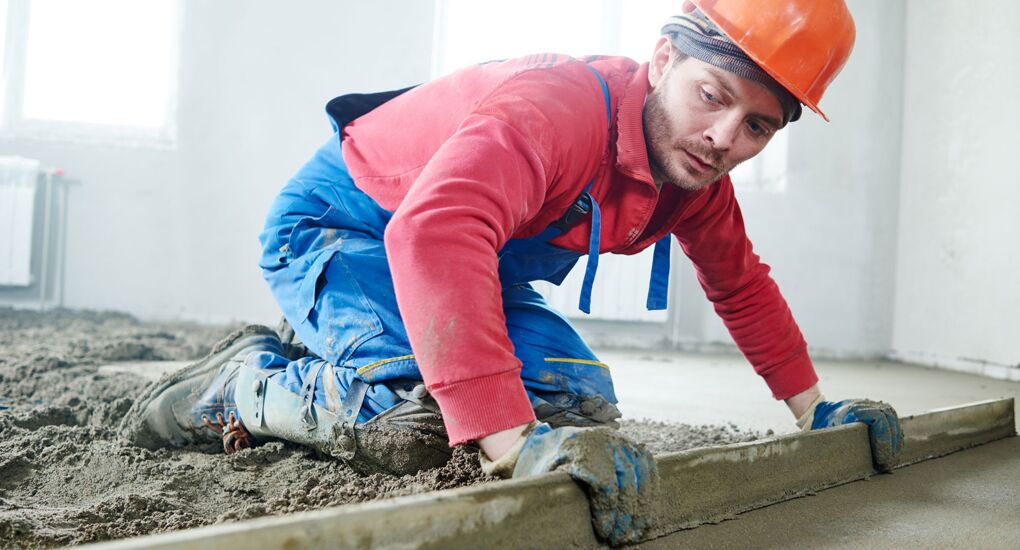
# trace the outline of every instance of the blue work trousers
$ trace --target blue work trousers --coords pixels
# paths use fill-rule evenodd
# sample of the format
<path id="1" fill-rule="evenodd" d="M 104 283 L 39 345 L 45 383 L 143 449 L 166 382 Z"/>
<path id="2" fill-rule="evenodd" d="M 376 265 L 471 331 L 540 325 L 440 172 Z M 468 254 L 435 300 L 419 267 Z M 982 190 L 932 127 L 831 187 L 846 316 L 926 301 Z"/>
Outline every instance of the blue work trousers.
<path id="1" fill-rule="evenodd" d="M 382 234 L 392 214 L 356 187 L 342 159 L 340 141 L 335 134 L 288 183 L 272 205 L 260 240 L 262 245 L 261 268 L 273 294 L 298 337 L 315 356 L 293 360 L 263 353 L 260 367 L 279 371 L 269 379 L 298 395 L 311 377 L 333 376 L 336 380 L 313 379 L 315 403 L 321 406 L 336 405 L 356 376 L 371 384 L 357 419 L 363 423 L 402 402 L 393 389 L 400 384 L 409 387 L 422 379 L 397 306 Z M 616 417 L 616 400 L 608 367 L 599 360 L 566 318 L 556 311 L 524 279 L 558 278 L 575 263 L 579 254 L 548 253 L 552 244 L 520 240 L 501 257 L 502 305 L 515 354 L 523 363 L 521 379 L 540 418 L 559 411 L 590 415 L 591 397 L 610 408 Z M 534 250 L 525 268 L 515 269 L 515 258 L 527 257 Z M 534 258 L 552 258 L 536 271 Z"/>

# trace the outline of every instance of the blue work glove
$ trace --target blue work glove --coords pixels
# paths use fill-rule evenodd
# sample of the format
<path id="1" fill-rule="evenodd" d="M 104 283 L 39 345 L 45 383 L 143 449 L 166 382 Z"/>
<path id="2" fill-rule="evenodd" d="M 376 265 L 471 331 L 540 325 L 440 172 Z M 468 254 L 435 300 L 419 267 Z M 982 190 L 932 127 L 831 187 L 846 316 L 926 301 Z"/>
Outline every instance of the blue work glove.
<path id="1" fill-rule="evenodd" d="M 883 402 L 861 399 L 850 399 L 836 402 L 819 401 L 814 408 L 810 429 L 820 429 L 857 422 L 862 422 L 867 424 L 873 460 L 878 470 L 889 471 L 897 464 L 903 441 L 902 429 L 896 412 L 893 407 Z"/>
<path id="2" fill-rule="evenodd" d="M 557 470 L 564 471 L 586 488 L 592 512 L 592 521 L 596 534 L 614 546 L 639 541 L 652 525 L 654 505 L 659 483 L 657 468 L 654 458 L 643 446 L 632 441 L 610 428 L 581 428 L 573 427 L 551 428 L 548 424 L 540 423 L 530 432 L 521 449 L 513 473 L 513 478 L 520 478 Z"/>

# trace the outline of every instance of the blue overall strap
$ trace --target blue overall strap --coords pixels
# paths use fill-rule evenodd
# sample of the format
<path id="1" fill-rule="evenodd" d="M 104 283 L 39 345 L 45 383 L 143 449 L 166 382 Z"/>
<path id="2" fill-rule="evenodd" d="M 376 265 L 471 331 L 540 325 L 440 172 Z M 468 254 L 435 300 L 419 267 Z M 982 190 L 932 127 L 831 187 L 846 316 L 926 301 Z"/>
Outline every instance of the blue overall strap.
<path id="1" fill-rule="evenodd" d="M 601 223 L 600 209 L 590 190 L 595 182 L 594 178 L 585 188 L 584 193 L 591 205 L 591 232 L 589 242 L 588 258 L 579 301 L 579 309 L 585 313 L 590 314 L 592 288 L 598 265 L 600 245 Z M 608 128 L 612 126 L 610 95 L 608 86 L 601 74 L 588 63 L 587 68 L 596 76 L 602 90 L 605 102 Z"/>
<path id="2" fill-rule="evenodd" d="M 648 310 L 662 310 L 667 308 L 668 287 L 670 266 L 670 248 L 672 235 L 668 234 L 656 243 L 653 254 L 653 261 L 648 294 L 646 306 Z M 588 265 L 585 274 L 579 308 L 586 313 L 590 313 L 590 296 L 598 261 L 600 222 L 599 208 L 594 199 L 588 192 L 594 180 L 586 189 L 586 194 L 592 203 L 592 233 L 589 248 L 589 254 Z M 604 95 L 609 123 L 611 128 L 611 107 L 609 89 L 603 77 L 588 63 L 588 67 L 598 79 Z"/>
<path id="3" fill-rule="evenodd" d="M 309 431 L 315 429 L 318 423 L 313 413 L 313 408 L 315 392 L 317 381 L 326 363 L 325 361 L 320 361 L 309 373 L 302 387 L 300 396 L 302 407 L 300 413 L 301 422 L 305 429 Z"/>
<path id="4" fill-rule="evenodd" d="M 586 65 L 591 72 L 595 75 L 600 85 L 604 97 L 607 115 L 608 126 L 611 128 L 612 123 L 611 114 L 611 109 L 610 94 L 608 86 L 605 80 L 600 73 L 593 68 L 590 63 Z"/>
<path id="5" fill-rule="evenodd" d="M 339 418 L 339 436 L 337 442 L 338 446 L 337 457 L 346 460 L 353 460 L 357 451 L 357 436 L 354 428 L 368 392 L 371 387 L 369 383 L 359 378 L 355 377 L 351 379 L 350 385 L 342 401 Z"/>
<path id="6" fill-rule="evenodd" d="M 592 218 L 591 223 L 591 230 L 589 242 L 588 258 L 579 301 L 579 309 L 585 313 L 590 314 L 592 288 L 599 260 L 601 222 L 600 209 L 596 201 L 591 195 L 589 191 L 592 184 L 590 183 L 585 190 L 585 195 L 590 201 Z"/>
<path id="7" fill-rule="evenodd" d="M 670 265 L 670 248 L 673 234 L 667 234 L 655 244 L 646 306 L 648 310 L 663 310 L 667 308 L 667 301 Z"/>

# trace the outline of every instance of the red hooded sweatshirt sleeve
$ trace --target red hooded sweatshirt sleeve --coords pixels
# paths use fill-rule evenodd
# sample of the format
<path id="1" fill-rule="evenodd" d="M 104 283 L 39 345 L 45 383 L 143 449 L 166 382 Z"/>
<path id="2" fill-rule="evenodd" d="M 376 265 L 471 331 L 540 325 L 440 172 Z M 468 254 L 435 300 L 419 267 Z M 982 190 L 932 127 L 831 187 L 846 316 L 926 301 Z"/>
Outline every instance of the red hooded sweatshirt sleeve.
<path id="1" fill-rule="evenodd" d="M 739 348 L 759 375 L 763 377 L 777 399 L 785 399 L 806 390 L 818 381 L 802 335 L 776 284 L 769 274 L 770 269 L 754 252 L 746 233 L 731 181 L 728 176 L 704 190 L 700 207 L 690 209 L 691 214 L 680 221 L 673 230 L 684 251 L 694 264 L 699 282 Z"/>

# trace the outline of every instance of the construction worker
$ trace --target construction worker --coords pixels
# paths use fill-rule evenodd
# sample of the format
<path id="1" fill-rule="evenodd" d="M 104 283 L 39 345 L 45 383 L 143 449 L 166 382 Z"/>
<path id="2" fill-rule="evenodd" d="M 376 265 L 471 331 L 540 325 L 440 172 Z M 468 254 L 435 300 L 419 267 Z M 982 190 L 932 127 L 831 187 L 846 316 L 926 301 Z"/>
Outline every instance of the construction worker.
<path id="1" fill-rule="evenodd" d="M 892 467 L 902 440 L 895 411 L 887 405 L 865 400 L 824 401 L 802 336 L 766 265 L 752 251 L 727 172 L 760 152 L 777 132 L 801 116 L 802 103 L 824 117 L 817 103 L 850 54 L 856 31 L 843 0 L 697 0 L 677 5 L 682 14 L 668 20 L 649 64 L 618 57 L 575 58 L 549 53 L 470 67 L 410 90 L 338 97 L 326 106 L 335 133 L 285 187 L 270 210 L 261 240 L 263 273 L 288 322 L 277 331 L 254 325 L 227 338 L 204 360 L 151 387 L 128 416 L 123 430 L 135 442 L 149 447 L 190 444 L 221 436 L 227 453 L 273 438 L 306 444 L 361 471 L 411 472 L 447 461 L 451 446 L 475 443 L 485 471 L 505 477 L 521 477 L 561 468 L 585 486 L 591 499 L 594 531 L 612 544 L 637 541 L 650 528 L 649 506 L 658 487 L 655 463 L 647 451 L 611 429 L 619 415 L 609 371 L 561 314 L 553 310 L 529 283 L 540 279 L 559 284 L 580 257 L 587 255 L 580 308 L 587 311 L 599 253 L 631 254 L 655 246 L 647 306 L 665 308 L 671 241 L 675 238 L 696 268 L 700 282 L 737 344 L 777 399 L 785 400 L 801 428 L 816 429 L 856 421 L 867 422 L 877 466 Z"/>

